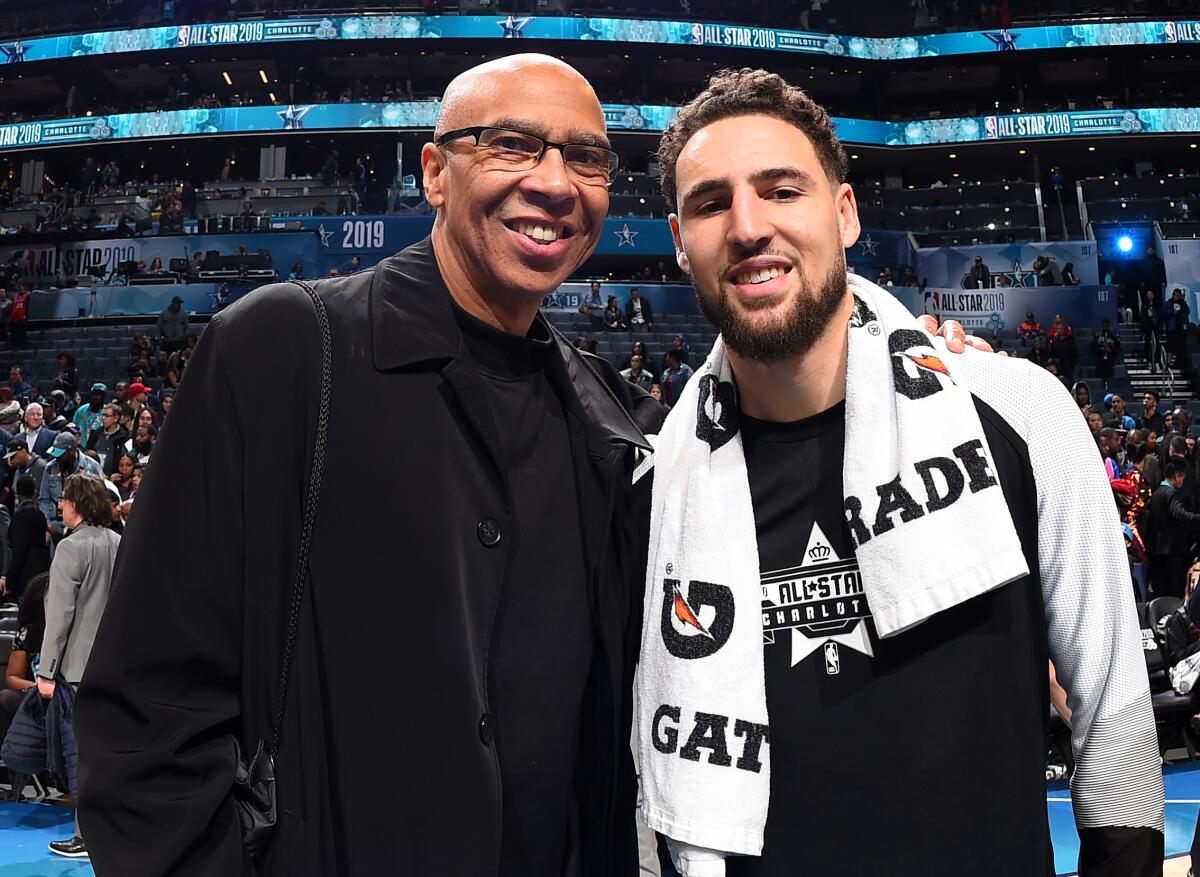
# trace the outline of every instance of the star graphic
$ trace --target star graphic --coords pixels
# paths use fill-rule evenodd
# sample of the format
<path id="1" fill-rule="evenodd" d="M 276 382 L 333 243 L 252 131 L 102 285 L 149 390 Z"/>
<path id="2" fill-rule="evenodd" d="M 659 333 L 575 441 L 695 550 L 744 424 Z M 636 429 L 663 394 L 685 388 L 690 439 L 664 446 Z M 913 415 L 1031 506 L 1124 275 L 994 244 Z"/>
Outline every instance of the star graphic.
<path id="1" fill-rule="evenodd" d="M 993 43 L 996 47 L 997 51 L 1011 51 L 1016 49 L 1016 40 L 1020 38 L 1020 34 L 1012 34 L 1008 29 L 1002 29 L 997 32 L 984 32 L 983 36 Z"/>
<path id="2" fill-rule="evenodd" d="M 878 253 L 876 251 L 880 243 L 872 240 L 869 234 L 861 239 L 859 243 L 862 248 L 862 254 L 875 256 Z"/>
<path id="3" fill-rule="evenodd" d="M 505 20 L 496 24 L 503 29 L 503 38 L 510 39 L 523 38 L 523 30 L 533 19 L 530 17 L 517 18 L 510 14 Z"/>
<path id="4" fill-rule="evenodd" d="M 317 232 L 320 238 L 320 245 L 325 248 L 329 248 L 329 240 L 333 235 L 333 231 L 327 231 L 322 223 L 318 227 Z"/>
<path id="5" fill-rule="evenodd" d="M 16 63 L 23 62 L 28 48 L 21 40 L 17 40 L 12 44 L 8 46 L 0 46 L 0 50 L 6 57 L 6 63 Z"/>
<path id="6" fill-rule="evenodd" d="M 620 248 L 627 245 L 636 249 L 635 237 L 641 232 L 631 230 L 626 222 L 621 230 L 612 232 L 618 239 L 618 247 Z"/>
<path id="7" fill-rule="evenodd" d="M 283 122 L 283 130 L 300 130 L 304 128 L 303 121 L 304 117 L 315 107 L 311 106 L 301 106 L 289 105 L 285 110 L 274 113 L 281 118 Z"/>

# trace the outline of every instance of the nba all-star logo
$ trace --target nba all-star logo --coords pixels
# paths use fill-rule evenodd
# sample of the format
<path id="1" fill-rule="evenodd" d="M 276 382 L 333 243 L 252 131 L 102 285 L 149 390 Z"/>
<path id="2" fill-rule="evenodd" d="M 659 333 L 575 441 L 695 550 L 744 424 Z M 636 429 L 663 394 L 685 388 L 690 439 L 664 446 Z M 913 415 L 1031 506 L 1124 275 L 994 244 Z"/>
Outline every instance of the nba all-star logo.
<path id="1" fill-rule="evenodd" d="M 865 620 L 870 616 L 856 559 L 840 559 L 818 524 L 814 523 L 800 564 L 796 567 L 765 573 L 761 577 L 764 643 L 780 647 L 779 636 L 790 637 L 792 667 L 797 665 L 818 649 L 822 651 L 826 673 L 832 676 L 840 673 L 841 661 L 839 647 L 844 646 L 868 656 L 874 657 Z"/>

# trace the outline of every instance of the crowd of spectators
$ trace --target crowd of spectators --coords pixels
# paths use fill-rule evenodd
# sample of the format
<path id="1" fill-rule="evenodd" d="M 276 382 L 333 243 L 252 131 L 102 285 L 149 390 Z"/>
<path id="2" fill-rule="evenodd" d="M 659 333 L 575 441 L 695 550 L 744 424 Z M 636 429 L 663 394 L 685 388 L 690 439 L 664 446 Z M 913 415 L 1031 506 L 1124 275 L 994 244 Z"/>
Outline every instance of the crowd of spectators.
<path id="1" fill-rule="evenodd" d="M 1122 522 L 1131 563 L 1143 565 L 1147 598 L 1166 596 L 1184 598 L 1188 571 L 1196 559 L 1200 538 L 1200 455 L 1196 451 L 1196 437 L 1191 428 L 1192 415 L 1184 404 L 1164 407 L 1160 393 L 1147 390 L 1138 402 L 1131 404 L 1119 394 L 1106 394 L 1101 404 L 1093 403 L 1083 383 L 1076 386 L 1076 401 L 1093 434 L 1113 491 Z"/>
<path id="2" fill-rule="evenodd" d="M 619 365 L 620 374 L 628 382 L 647 391 L 668 410 L 675 404 L 694 371 L 690 359 L 692 350 L 684 334 L 676 333 L 672 338 L 669 346 L 657 363 L 647 349 L 646 343 L 640 340 L 634 341 Z M 574 343 L 577 348 L 593 354 L 597 354 L 597 343 L 595 338 L 579 334 Z"/>
<path id="3" fill-rule="evenodd" d="M 108 479 L 112 486 L 116 527 L 127 517 L 165 419 L 169 415 L 177 386 L 195 345 L 195 335 L 181 339 L 161 334 L 154 343 L 140 330 L 131 337 L 129 378 L 110 387 L 102 382 L 92 382 L 85 392 L 80 386 L 73 352 L 61 352 L 53 390 L 42 397 L 21 367 L 12 366 L 7 382 L 0 384 L 0 444 L 6 449 L 0 475 L 0 596 L 19 597 L 24 586 L 43 569 L 30 560 L 30 548 L 38 548 L 33 557 L 43 557 L 41 550 L 67 534 L 59 503 L 68 478 L 78 472 Z M 36 507 L 44 546 L 29 538 L 28 524 Z M 163 389 L 156 393 L 143 381 L 158 375 L 164 376 Z M 26 475 L 33 483 L 23 491 L 20 482 Z"/>

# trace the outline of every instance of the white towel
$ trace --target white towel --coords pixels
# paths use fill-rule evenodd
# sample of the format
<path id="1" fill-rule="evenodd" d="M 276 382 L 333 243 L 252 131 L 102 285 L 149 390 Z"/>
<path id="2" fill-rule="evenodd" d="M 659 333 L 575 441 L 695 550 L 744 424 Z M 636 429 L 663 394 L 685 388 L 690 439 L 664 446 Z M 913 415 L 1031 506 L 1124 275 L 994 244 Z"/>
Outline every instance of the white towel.
<path id="1" fill-rule="evenodd" d="M 733 377 L 721 338 L 684 390 L 656 441 L 644 623 L 638 677 L 638 728 L 644 815 L 649 826 L 676 841 L 672 850 L 691 874 L 721 875 L 724 854 L 760 855 L 770 796 L 769 710 L 765 691 L 759 555 Z M 848 280 L 857 305 L 849 326 L 846 390 L 845 508 L 866 595 L 879 636 L 894 635 L 942 611 L 1029 573 L 970 393 L 955 377 L 955 358 L 946 354 L 943 340 L 931 338 L 894 296 L 853 274 Z"/>

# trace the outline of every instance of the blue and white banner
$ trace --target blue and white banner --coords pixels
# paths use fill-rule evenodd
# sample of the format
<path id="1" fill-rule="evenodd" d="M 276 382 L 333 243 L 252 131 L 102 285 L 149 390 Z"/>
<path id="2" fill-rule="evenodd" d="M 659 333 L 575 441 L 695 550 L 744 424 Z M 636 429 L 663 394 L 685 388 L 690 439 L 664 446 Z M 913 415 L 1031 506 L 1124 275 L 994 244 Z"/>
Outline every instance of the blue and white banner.
<path id="1" fill-rule="evenodd" d="M 1027 312 L 1032 311 L 1045 328 L 1056 314 L 1062 314 L 1070 326 L 1098 328 L 1102 319 L 1115 320 L 1118 292 L 1115 286 L 1086 286 L 1070 287 L 1017 288 L 977 290 L 926 288 L 893 288 L 889 290 L 916 315 L 927 314 L 934 316 L 938 321 L 955 320 L 961 323 L 968 332 L 987 338 L 999 335 L 1011 339 Z"/>
<path id="2" fill-rule="evenodd" d="M 306 230 L 316 231 L 321 251 L 334 254 L 387 255 L 398 251 L 426 237 L 432 231 L 433 215 L 387 216 L 372 217 L 324 216 L 280 217 L 270 220 L 276 230 L 299 221 Z M 674 245 L 666 219 L 630 218 L 608 218 L 595 252 L 601 255 L 661 256 L 674 258 Z"/>
<path id="3" fill-rule="evenodd" d="M 105 277 L 114 274 L 123 261 L 143 261 L 148 266 L 158 257 L 167 268 L 172 258 L 191 259 L 194 253 L 214 250 L 223 255 L 233 254 L 239 245 L 252 253 L 261 248 L 271 253 L 277 271 L 285 278 L 293 264 L 302 264 L 308 277 L 327 276 L 331 268 L 345 274 L 353 257 L 358 255 L 364 268 L 426 237 L 432 231 L 433 215 L 413 216 L 324 216 L 280 217 L 272 219 L 273 231 L 265 233 L 116 238 L 29 245 L 0 237 L 0 264 L 15 263 L 22 276 L 31 282 L 45 285 L 99 269 Z M 643 218 L 609 218 L 595 252 L 604 255 L 659 256 L 665 266 L 674 260 L 674 248 L 666 220 Z M 283 231 L 298 222 L 302 231 Z"/>
<path id="4" fill-rule="evenodd" d="M 1083 285 L 1100 285 L 1097 249 L 1095 243 L 1090 241 L 1072 242 L 1032 242 L 961 247 L 920 248 L 916 252 L 918 276 L 930 286 L 962 289 L 969 285 L 968 274 L 976 256 L 982 257 L 992 275 L 1007 274 L 1014 286 L 1033 286 L 1032 265 L 1035 259 L 1043 254 L 1054 259 L 1060 270 L 1072 263 L 1076 275 Z"/>
<path id="5" fill-rule="evenodd" d="M 1167 295 L 1174 287 L 1182 287 L 1188 291 L 1194 321 L 1200 313 L 1200 239 L 1166 239 L 1161 242 L 1161 251 L 1167 279 Z"/>
<path id="6" fill-rule="evenodd" d="M 1200 43 L 1200 21 L 1190 20 L 1061 25 L 876 38 L 744 25 L 679 21 L 513 15 L 468 16 L 361 15 L 189 24 L 46 37 L 0 42 L 0 63 L 25 63 L 73 57 L 142 52 L 179 52 L 223 46 L 247 46 L 310 41 L 415 40 L 451 39 L 589 41 L 724 48 L 839 57 L 879 61 L 1044 49 L 1191 44 Z"/>
<path id="7" fill-rule="evenodd" d="M 846 250 L 847 263 L 860 275 L 873 281 L 885 267 L 890 267 L 895 273 L 901 266 L 916 266 L 915 252 L 907 232 L 890 230 L 864 229 L 856 243 Z"/>
<path id="8" fill-rule="evenodd" d="M 410 102 L 248 106 L 116 114 L 0 125 L 0 150 L 18 150 L 97 142 L 272 132 L 379 129 L 432 131 L 440 108 L 439 100 Z M 1134 135 L 1200 132 L 1200 107 L 1039 113 L 894 122 L 833 117 L 838 136 L 848 144 L 900 147 L 954 143 L 1104 135 Z M 607 105 L 602 105 L 609 131 L 661 133 L 678 112 L 677 107 L 657 105 Z"/>

